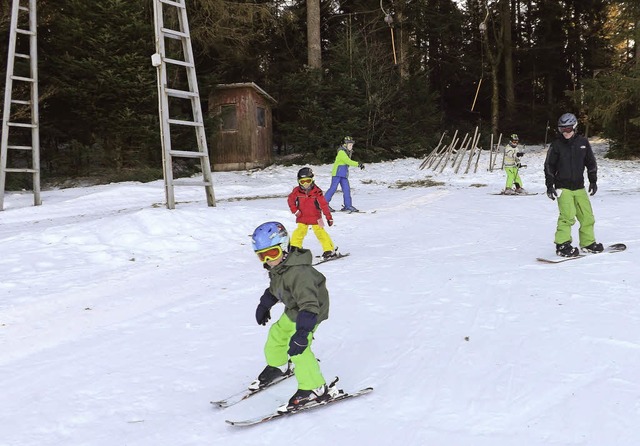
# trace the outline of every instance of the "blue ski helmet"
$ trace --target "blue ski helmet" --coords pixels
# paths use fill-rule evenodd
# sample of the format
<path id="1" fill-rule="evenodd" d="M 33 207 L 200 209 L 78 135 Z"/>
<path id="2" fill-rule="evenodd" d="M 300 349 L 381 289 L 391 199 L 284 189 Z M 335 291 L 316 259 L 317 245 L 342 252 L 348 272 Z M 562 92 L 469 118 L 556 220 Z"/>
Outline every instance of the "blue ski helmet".
<path id="1" fill-rule="evenodd" d="M 571 113 L 565 113 L 559 118 L 558 123 L 558 128 L 560 132 L 562 132 L 562 128 L 565 127 L 573 127 L 574 132 L 577 126 L 579 124 L 575 115 Z"/>
<path id="2" fill-rule="evenodd" d="M 271 247 L 279 245 L 284 252 L 287 252 L 289 247 L 289 236 L 284 226 L 278 222 L 266 222 L 256 228 L 252 236 L 252 245 L 254 251 L 259 251 Z"/>

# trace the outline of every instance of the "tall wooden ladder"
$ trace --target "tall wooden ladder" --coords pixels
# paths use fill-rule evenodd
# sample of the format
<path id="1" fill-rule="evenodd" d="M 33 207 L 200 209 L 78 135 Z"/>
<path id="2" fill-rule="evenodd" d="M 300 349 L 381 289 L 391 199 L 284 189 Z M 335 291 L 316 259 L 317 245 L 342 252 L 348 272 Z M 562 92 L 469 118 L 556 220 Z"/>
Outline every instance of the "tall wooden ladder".
<path id="1" fill-rule="evenodd" d="M 36 0 L 13 0 L 11 18 L 2 125 L 0 172 L 0 210 L 4 210 L 4 199 L 6 183 L 6 174 L 12 172 L 30 173 L 32 177 L 32 185 L 34 196 L 34 205 L 41 205 L 40 189 L 39 126 L 38 99 L 37 47 L 37 33 Z M 24 162 L 24 151 L 29 152 L 30 162 Z M 7 167 L 8 161 L 11 166 Z"/>
<path id="2" fill-rule="evenodd" d="M 154 16 L 156 52 L 152 57 L 152 63 L 157 68 L 160 128 L 163 157 L 163 165 L 167 208 L 175 209 L 174 185 L 201 185 L 205 187 L 206 197 L 209 206 L 215 206 L 215 201 L 210 164 L 193 54 L 186 10 L 185 0 L 154 0 Z M 203 181 L 174 180 L 173 169 L 173 158 L 195 158 L 200 160 Z M 171 127 L 176 128 L 192 127 L 195 131 L 196 147 L 181 147 L 178 151 L 172 148 Z M 189 90 L 169 87 L 167 78 L 187 80 Z M 188 107 L 184 101 L 190 101 L 190 115 L 186 118 L 180 116 L 173 118 L 169 110 L 171 104 L 172 108 L 183 114 Z M 165 18 L 171 27 L 165 27 Z M 186 144 L 183 139 L 180 144 Z"/>

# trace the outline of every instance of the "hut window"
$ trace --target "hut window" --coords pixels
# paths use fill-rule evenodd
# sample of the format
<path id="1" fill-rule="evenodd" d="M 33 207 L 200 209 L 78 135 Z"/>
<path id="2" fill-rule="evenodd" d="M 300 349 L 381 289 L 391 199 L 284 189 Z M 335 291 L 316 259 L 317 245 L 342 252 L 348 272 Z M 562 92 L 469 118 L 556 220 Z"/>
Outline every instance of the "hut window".
<path id="1" fill-rule="evenodd" d="M 266 127 L 266 122 L 265 124 L 266 119 L 266 115 L 265 108 L 261 107 L 257 107 L 256 116 L 257 122 L 257 126 L 260 127 Z"/>
<path id="2" fill-rule="evenodd" d="M 238 126 L 237 124 L 236 109 L 236 104 L 230 104 L 226 105 L 221 105 L 221 120 L 222 130 L 225 131 L 237 130 Z"/>

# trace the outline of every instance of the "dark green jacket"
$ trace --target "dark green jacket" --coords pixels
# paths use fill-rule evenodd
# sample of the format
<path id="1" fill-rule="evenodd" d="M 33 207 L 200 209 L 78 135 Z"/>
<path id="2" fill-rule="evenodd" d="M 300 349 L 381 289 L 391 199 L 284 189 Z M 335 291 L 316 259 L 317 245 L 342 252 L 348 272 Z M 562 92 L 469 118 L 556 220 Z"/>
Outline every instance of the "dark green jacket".
<path id="1" fill-rule="evenodd" d="M 311 265 L 313 257 L 310 251 L 305 249 L 293 249 L 284 261 L 269 271 L 270 282 L 269 291 L 277 298 L 284 303 L 287 316 L 293 321 L 297 320 L 298 311 L 305 310 L 316 314 L 318 323 L 328 318 L 329 310 L 329 295 L 326 286 L 326 278 Z"/>
<path id="2" fill-rule="evenodd" d="M 575 135 L 567 141 L 561 134 L 551 145 L 548 151 L 544 165 L 545 177 L 545 182 L 548 189 L 551 186 L 557 189 L 579 190 L 584 188 L 584 171 L 586 167 L 588 179 L 590 183 L 596 183 L 597 179 L 597 166 L 595 157 L 587 138 L 579 135 Z"/>

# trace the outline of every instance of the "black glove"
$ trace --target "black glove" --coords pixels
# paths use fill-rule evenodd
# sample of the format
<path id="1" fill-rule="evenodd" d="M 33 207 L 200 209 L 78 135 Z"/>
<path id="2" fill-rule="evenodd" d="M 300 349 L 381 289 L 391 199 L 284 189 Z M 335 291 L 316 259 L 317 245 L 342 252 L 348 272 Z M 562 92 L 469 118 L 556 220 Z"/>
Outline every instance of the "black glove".
<path id="1" fill-rule="evenodd" d="M 551 199 L 555 201 L 555 197 L 557 197 L 558 196 L 556 191 L 554 187 L 553 186 L 549 186 L 547 189 L 547 196 Z"/>
<path id="2" fill-rule="evenodd" d="M 293 356 L 301 354 L 308 346 L 308 334 L 314 329 L 317 322 L 317 315 L 313 313 L 303 310 L 298 313 L 296 324 L 296 331 L 290 339 L 289 346 L 288 355 Z"/>
<path id="3" fill-rule="evenodd" d="M 260 302 L 256 309 L 256 320 L 259 325 L 265 325 L 271 318 L 270 314 L 270 310 L 272 306 L 279 301 L 267 288 L 260 299 Z"/>
<path id="4" fill-rule="evenodd" d="M 361 163 L 359 163 L 358 166 L 361 170 L 365 169 L 365 165 Z"/>
<path id="5" fill-rule="evenodd" d="M 327 220 L 328 226 L 332 226 L 333 224 L 333 220 L 331 219 L 329 219 Z"/>
<path id="6" fill-rule="evenodd" d="M 517 152 L 516 155 L 518 157 L 522 157 L 524 154 L 524 152 Z"/>
<path id="7" fill-rule="evenodd" d="M 590 183 L 589 188 L 588 190 L 591 196 L 595 195 L 597 191 L 597 185 L 595 182 L 591 182 L 593 183 Z"/>

